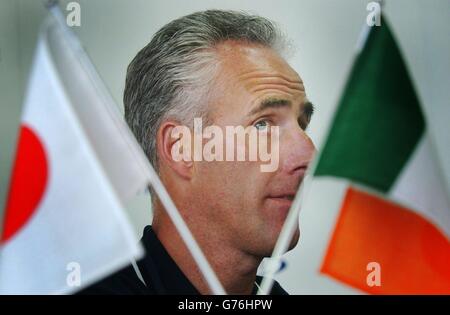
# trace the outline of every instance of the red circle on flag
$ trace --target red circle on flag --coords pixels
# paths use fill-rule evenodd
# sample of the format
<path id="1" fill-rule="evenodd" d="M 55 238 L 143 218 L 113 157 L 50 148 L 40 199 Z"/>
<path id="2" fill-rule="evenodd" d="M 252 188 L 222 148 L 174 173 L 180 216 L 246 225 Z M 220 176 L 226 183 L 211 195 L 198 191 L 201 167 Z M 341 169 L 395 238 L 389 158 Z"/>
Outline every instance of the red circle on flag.
<path id="1" fill-rule="evenodd" d="M 20 131 L 18 146 L 12 174 L 10 188 L 6 205 L 2 236 L 0 242 L 3 243 L 7 241 L 19 231 L 30 219 L 36 211 L 44 193 L 48 179 L 48 165 L 44 147 L 40 140 L 33 130 L 26 125 L 22 125 Z"/>

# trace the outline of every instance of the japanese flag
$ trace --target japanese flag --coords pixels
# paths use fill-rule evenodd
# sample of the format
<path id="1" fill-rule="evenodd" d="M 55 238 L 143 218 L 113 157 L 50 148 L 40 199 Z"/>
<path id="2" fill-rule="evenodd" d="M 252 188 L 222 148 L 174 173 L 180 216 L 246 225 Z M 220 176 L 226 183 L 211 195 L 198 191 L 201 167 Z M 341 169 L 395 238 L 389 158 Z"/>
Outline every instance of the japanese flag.
<path id="1" fill-rule="evenodd" d="M 73 33 L 50 15 L 41 30 L 25 100 L 17 150 L 3 224 L 0 253 L 0 294 L 29 294 L 70 293 L 80 289 L 130 263 L 131 259 L 141 256 L 142 250 L 124 213 L 123 204 L 138 191 L 145 189 L 148 182 L 148 174 L 143 169 L 145 157 L 119 113 Z"/>

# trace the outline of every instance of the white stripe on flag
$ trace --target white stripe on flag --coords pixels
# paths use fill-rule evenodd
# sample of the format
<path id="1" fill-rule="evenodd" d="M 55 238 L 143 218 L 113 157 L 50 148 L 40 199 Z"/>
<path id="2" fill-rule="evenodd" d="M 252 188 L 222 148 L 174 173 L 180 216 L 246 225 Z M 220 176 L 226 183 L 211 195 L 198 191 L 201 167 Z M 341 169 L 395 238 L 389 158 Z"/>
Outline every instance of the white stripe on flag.
<path id="1" fill-rule="evenodd" d="M 429 136 L 426 132 L 422 137 L 414 152 L 389 192 L 389 196 L 394 200 L 399 202 L 415 211 L 419 214 L 427 218 L 444 231 L 450 239 L 450 204 L 448 201 L 448 193 L 445 188 L 440 172 L 437 166 L 438 164 L 433 154 L 434 152 L 430 141 Z"/>

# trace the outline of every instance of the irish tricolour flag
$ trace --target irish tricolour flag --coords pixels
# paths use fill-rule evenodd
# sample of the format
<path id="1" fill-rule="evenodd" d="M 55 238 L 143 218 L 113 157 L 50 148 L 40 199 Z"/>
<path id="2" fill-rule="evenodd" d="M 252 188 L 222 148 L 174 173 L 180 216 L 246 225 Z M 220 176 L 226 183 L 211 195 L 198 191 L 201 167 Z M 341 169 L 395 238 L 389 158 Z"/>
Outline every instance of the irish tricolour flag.
<path id="1" fill-rule="evenodd" d="M 402 293 L 407 294 L 450 293 L 450 204 L 448 200 L 448 191 L 445 187 L 433 149 L 425 118 L 419 101 L 400 52 L 385 20 L 380 27 L 372 27 L 365 43 L 354 64 L 315 171 L 315 176 L 330 176 L 345 179 L 351 183 L 345 195 L 340 212 L 321 267 L 321 272 L 355 288 L 371 293 L 391 294 Z M 381 279 L 375 286 L 367 281 L 369 263 L 376 263 L 379 268 Z"/>

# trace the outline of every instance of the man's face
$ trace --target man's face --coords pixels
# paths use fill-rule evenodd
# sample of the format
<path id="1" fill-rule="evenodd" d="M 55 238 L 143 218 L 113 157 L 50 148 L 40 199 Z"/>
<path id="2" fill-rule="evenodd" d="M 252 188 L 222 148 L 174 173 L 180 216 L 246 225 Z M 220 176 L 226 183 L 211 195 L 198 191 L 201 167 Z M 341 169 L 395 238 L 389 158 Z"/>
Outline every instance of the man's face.
<path id="1" fill-rule="evenodd" d="M 291 204 L 305 173 L 306 168 L 311 160 L 315 149 L 311 139 L 304 133 L 312 112 L 311 105 L 306 98 L 303 84 L 299 76 L 278 54 L 268 48 L 229 41 L 222 44 L 217 48 L 221 63 L 218 75 L 211 90 L 208 110 L 211 124 L 222 127 L 225 134 L 225 126 L 255 126 L 259 132 L 271 133 L 270 126 L 279 126 L 279 161 L 277 169 L 273 172 L 261 172 L 262 161 L 203 161 L 194 163 L 194 176 L 192 182 L 196 197 L 195 204 L 201 212 L 202 221 L 208 224 L 210 233 L 218 234 L 223 240 L 252 255 L 267 256 L 271 254 Z M 299 236 L 298 227 L 290 247 L 296 246 Z"/>

